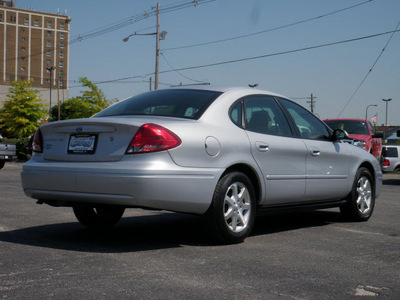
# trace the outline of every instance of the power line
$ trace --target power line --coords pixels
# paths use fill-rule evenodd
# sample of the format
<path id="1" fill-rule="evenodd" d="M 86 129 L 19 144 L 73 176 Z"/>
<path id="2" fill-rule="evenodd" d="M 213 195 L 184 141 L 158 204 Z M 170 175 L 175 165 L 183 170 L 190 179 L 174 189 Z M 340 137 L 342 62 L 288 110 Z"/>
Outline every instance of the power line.
<path id="1" fill-rule="evenodd" d="M 159 73 L 166 73 L 174 71 L 178 71 L 208 67 L 234 63 L 252 60 L 264 58 L 281 55 L 288 54 L 310 50 L 331 46 L 362 40 L 372 38 L 400 31 L 396 29 L 397 30 L 385 32 L 372 35 L 340 41 L 314 46 L 307 47 L 291 50 L 284 51 L 275 53 L 262 55 L 226 61 L 208 64 L 188 67 L 181 68 L 173 70 L 167 70 Z"/>
<path id="2" fill-rule="evenodd" d="M 351 9 L 365 4 L 374 1 L 372 0 L 368 0 L 361 3 L 357 4 L 341 9 L 331 12 L 318 16 L 303 20 L 288 24 L 269 29 L 264 30 L 248 34 L 233 37 L 229 38 L 216 40 L 214 41 L 206 42 L 190 45 L 174 47 L 163 49 L 165 51 L 175 50 L 201 46 L 219 43 L 248 37 L 261 34 L 286 28 L 312 21 L 319 19 Z"/>
<path id="3" fill-rule="evenodd" d="M 385 50 L 391 41 L 395 33 L 399 31 L 398 28 L 400 25 L 400 20 L 395 29 L 392 33 L 390 37 L 378 56 L 374 62 L 372 66 L 369 70 L 352 95 L 343 108 L 338 115 L 337 118 L 339 118 L 339 117 L 350 103 L 367 78 L 370 74 Z"/>
<path id="4" fill-rule="evenodd" d="M 190 80 L 194 82 L 203 83 L 205 82 L 202 81 L 193 79 L 185 75 L 178 71 L 176 71 L 178 74 L 185 78 Z M 172 69 L 176 70 L 169 62 L 166 58 L 164 54 L 161 51 L 161 55 L 165 61 Z"/>
<path id="5" fill-rule="evenodd" d="M 162 71 L 159 73 L 167 73 L 180 71 L 193 69 L 197 69 L 222 65 L 254 60 L 271 57 L 300 52 L 326 47 L 348 43 L 377 37 L 389 34 L 393 34 L 400 31 L 400 30 L 396 29 L 396 30 L 384 32 L 366 36 L 350 39 L 328 43 L 319 45 L 290 50 L 268 54 L 232 60 L 213 63 L 194 66 L 184 67 L 181 68 Z M 137 78 L 144 78 L 153 74 L 153 72 L 147 74 L 139 76 L 139 75 L 121 78 L 108 80 L 104 81 L 95 82 L 95 84 L 107 83 Z"/>

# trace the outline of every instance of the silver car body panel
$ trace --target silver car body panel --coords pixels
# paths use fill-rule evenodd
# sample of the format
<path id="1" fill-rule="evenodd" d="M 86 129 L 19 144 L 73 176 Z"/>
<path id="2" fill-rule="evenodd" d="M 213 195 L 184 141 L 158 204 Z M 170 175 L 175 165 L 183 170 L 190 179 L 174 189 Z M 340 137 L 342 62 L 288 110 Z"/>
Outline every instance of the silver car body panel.
<path id="1" fill-rule="evenodd" d="M 43 154 L 34 153 L 33 158 L 24 165 L 21 175 L 23 189 L 28 196 L 36 199 L 58 201 L 71 205 L 75 203 L 99 203 L 121 205 L 129 207 L 141 207 L 199 214 L 206 212 L 211 202 L 217 183 L 226 170 L 234 166 L 245 166 L 253 172 L 258 182 L 252 182 L 259 187 L 259 196 L 258 203 L 262 206 L 307 202 L 318 200 L 335 200 L 345 197 L 350 191 L 358 168 L 365 163 L 373 166 L 376 180 L 376 195 L 379 195 L 382 183 L 382 174 L 378 163 L 374 157 L 361 149 L 345 143 L 326 141 L 321 141 L 261 134 L 247 131 L 233 124 L 228 113 L 229 108 L 237 99 L 252 94 L 277 95 L 269 92 L 252 89 L 235 88 L 233 89 L 214 89 L 225 92 L 214 101 L 199 120 L 195 120 L 153 116 L 131 116 L 105 117 L 63 121 L 46 124 L 41 127 L 44 150 Z M 145 123 L 156 123 L 174 132 L 183 141 L 180 146 L 166 151 L 140 154 L 125 154 L 126 149 L 139 127 Z M 97 146 L 94 154 L 68 154 L 68 145 L 71 134 L 95 134 L 97 138 Z M 208 86 L 195 89 L 213 89 Z"/>

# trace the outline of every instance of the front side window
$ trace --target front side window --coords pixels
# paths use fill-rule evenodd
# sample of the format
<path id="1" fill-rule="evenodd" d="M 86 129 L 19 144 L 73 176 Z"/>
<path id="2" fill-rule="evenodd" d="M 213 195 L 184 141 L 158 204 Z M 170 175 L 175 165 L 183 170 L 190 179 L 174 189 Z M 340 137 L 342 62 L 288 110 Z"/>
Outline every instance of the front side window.
<path id="1" fill-rule="evenodd" d="M 348 134 L 369 135 L 369 132 L 368 127 L 366 122 L 362 120 L 326 120 L 325 123 L 332 129 L 340 129 L 345 130 Z"/>
<path id="2" fill-rule="evenodd" d="M 286 99 L 279 99 L 280 101 L 285 107 L 293 119 L 302 139 L 309 139 L 328 140 L 330 137 L 330 132 L 323 123 L 310 112 L 304 108 L 297 104 L 293 102 Z"/>
<path id="3" fill-rule="evenodd" d="M 245 98 L 245 116 L 244 114 L 246 130 L 264 134 L 267 134 L 283 136 L 293 136 L 289 125 L 281 109 L 273 97 L 269 96 L 250 96 Z"/>
<path id="4" fill-rule="evenodd" d="M 177 89 L 170 90 L 160 90 L 144 93 L 122 101 L 110 107 L 95 115 L 94 117 L 121 116 L 124 115 L 146 115 L 163 116 L 192 119 L 199 119 L 201 116 L 211 104 L 221 93 L 213 91 Z"/>

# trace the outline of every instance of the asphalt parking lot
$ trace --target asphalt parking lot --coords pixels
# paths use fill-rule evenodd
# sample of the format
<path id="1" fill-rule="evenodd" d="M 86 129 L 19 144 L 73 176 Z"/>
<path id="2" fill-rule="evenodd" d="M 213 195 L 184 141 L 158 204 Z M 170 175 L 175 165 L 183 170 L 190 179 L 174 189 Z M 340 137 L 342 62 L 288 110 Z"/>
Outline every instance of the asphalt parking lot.
<path id="1" fill-rule="evenodd" d="M 212 244 L 203 230 L 199 218 L 195 216 L 165 212 L 146 211 L 138 209 L 127 210 L 121 222 L 112 230 L 102 233 L 93 233 L 80 226 L 70 208 L 57 208 L 35 204 L 34 200 L 26 197 L 20 187 L 20 163 L 8 163 L 0 172 L 0 299 L 345 299 L 399 299 L 400 290 L 400 175 L 384 175 L 383 191 L 377 201 L 374 214 L 368 222 L 360 223 L 345 222 L 337 209 L 319 211 L 308 213 L 261 217 L 257 218 L 254 233 L 241 244 L 224 246 Z"/>

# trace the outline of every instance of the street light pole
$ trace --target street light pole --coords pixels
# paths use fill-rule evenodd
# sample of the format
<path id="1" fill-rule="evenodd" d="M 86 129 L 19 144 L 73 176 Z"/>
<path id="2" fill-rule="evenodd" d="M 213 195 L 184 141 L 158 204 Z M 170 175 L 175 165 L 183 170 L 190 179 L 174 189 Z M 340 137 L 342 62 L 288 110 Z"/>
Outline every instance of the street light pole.
<path id="1" fill-rule="evenodd" d="M 368 116 L 367 118 L 368 112 L 368 108 L 372 106 L 376 106 L 375 107 L 378 105 L 368 105 L 366 108 L 366 112 L 365 119 L 368 120 Z"/>
<path id="2" fill-rule="evenodd" d="M 123 42 L 127 42 L 131 36 L 138 35 L 156 35 L 156 55 L 155 70 L 155 74 L 154 89 L 156 90 L 158 89 L 159 77 L 159 62 L 160 44 L 160 40 L 164 40 L 166 35 L 167 35 L 167 31 L 161 31 L 160 33 L 160 5 L 161 4 L 157 3 L 157 9 L 156 13 L 157 17 L 156 32 L 152 33 L 147 33 L 143 34 L 135 33 L 131 34 L 125 38 L 124 37 Z"/>
<path id="3" fill-rule="evenodd" d="M 386 112 L 385 127 L 385 133 L 384 137 L 386 140 L 387 128 L 387 122 L 388 106 L 388 102 L 392 100 L 391 98 L 387 99 L 382 99 L 382 101 L 386 102 Z"/>

